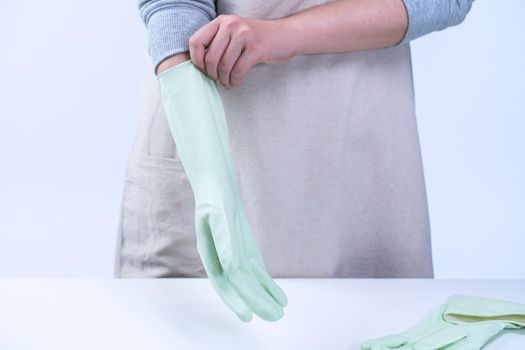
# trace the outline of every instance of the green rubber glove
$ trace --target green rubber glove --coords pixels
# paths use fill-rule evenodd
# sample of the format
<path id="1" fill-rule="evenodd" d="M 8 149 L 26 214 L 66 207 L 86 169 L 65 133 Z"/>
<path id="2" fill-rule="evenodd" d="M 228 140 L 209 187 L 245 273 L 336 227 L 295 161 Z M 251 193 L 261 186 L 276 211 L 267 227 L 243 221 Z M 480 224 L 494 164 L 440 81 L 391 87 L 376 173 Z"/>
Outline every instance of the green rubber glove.
<path id="1" fill-rule="evenodd" d="M 435 308 L 426 319 L 405 332 L 367 341 L 361 345 L 361 350 L 386 350 L 391 349 L 410 350 L 479 350 L 493 337 L 500 333 L 504 328 L 513 329 L 525 327 L 525 305 L 490 299 L 461 295 L 454 295 L 448 303 Z"/>
<path id="2" fill-rule="evenodd" d="M 264 320 L 275 321 L 283 316 L 283 308 L 287 303 L 286 295 L 267 272 L 264 263 L 251 232 L 236 179 L 229 143 L 229 138 L 225 114 L 217 87 L 217 83 L 199 70 L 191 61 L 187 60 L 164 71 L 158 75 L 161 96 L 170 129 L 183 166 L 193 191 L 195 202 L 195 223 L 197 238 L 197 248 L 204 267 L 213 286 L 226 304 L 244 322 L 251 321 L 252 311 Z"/>

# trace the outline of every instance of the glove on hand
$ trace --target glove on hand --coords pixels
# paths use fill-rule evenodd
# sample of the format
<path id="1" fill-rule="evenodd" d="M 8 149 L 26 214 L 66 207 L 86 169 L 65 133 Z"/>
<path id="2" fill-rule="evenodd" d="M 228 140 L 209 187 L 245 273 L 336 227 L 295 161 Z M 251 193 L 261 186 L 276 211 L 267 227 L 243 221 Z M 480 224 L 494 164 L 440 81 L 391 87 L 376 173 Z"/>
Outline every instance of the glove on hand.
<path id="1" fill-rule="evenodd" d="M 190 59 L 161 72 L 157 77 L 168 122 L 181 161 L 193 191 L 195 202 L 195 223 L 197 238 L 197 249 L 207 274 L 213 286 L 227 306 L 243 321 L 250 321 L 253 312 L 263 319 L 274 322 L 283 316 L 283 308 L 287 303 L 286 295 L 268 274 L 252 234 L 242 202 L 235 175 L 229 144 L 229 138 L 224 109 L 217 88 L 217 83 L 194 66 Z"/>
<path id="2" fill-rule="evenodd" d="M 361 350 L 386 350 L 390 349 L 407 350 L 479 350 L 493 337 L 506 328 L 520 328 L 525 327 L 525 305 L 490 299 L 460 295 L 454 295 L 448 303 L 435 308 L 427 318 L 406 332 L 367 341 L 361 345 Z"/>

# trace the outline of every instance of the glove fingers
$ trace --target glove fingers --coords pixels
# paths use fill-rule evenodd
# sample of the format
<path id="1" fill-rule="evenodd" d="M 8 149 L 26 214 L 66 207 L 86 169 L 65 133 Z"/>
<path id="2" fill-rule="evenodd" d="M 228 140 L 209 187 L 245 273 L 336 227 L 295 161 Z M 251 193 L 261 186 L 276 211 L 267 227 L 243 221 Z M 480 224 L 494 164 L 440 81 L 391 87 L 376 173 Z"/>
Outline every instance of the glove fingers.
<path id="1" fill-rule="evenodd" d="M 218 276 L 210 276 L 209 278 L 212 284 L 219 295 L 223 301 L 238 317 L 242 321 L 247 322 L 251 321 L 252 317 L 252 313 L 249 307 L 239 295 L 231 283 L 227 279 L 223 274 Z"/>
<path id="2" fill-rule="evenodd" d="M 210 230 L 206 220 L 196 220 L 197 242 L 197 247 L 201 260 L 212 285 L 223 301 L 242 321 L 247 322 L 252 319 L 252 313 L 248 305 L 244 302 L 228 279 L 224 276 L 224 271 L 220 262 Z"/>
<path id="3" fill-rule="evenodd" d="M 217 257 L 209 256 L 207 252 L 201 255 L 201 259 L 210 281 L 217 292 L 223 301 L 242 321 L 247 322 L 252 319 L 252 313 L 249 307 L 239 295 L 231 283 L 227 279 L 222 271 Z"/>
<path id="4" fill-rule="evenodd" d="M 251 266 L 254 274 L 259 281 L 263 287 L 274 299 L 281 307 L 285 307 L 288 302 L 287 297 L 283 291 L 272 278 L 268 273 L 264 267 L 259 264 L 255 263 Z"/>
<path id="5" fill-rule="evenodd" d="M 276 321 L 282 317 L 284 313 L 282 308 L 264 289 L 252 273 L 239 270 L 229 273 L 228 277 L 238 293 L 251 309 L 251 310 L 261 318 L 268 321 Z"/>
<path id="6" fill-rule="evenodd" d="M 241 206 L 241 214 L 242 218 L 237 222 L 238 228 L 244 232 L 244 242 L 253 257 L 250 264 L 252 271 L 263 287 L 274 299 L 282 307 L 286 306 L 288 301 L 286 295 L 267 272 L 264 266 L 263 259 L 256 244 L 251 231 L 244 208 Z"/>

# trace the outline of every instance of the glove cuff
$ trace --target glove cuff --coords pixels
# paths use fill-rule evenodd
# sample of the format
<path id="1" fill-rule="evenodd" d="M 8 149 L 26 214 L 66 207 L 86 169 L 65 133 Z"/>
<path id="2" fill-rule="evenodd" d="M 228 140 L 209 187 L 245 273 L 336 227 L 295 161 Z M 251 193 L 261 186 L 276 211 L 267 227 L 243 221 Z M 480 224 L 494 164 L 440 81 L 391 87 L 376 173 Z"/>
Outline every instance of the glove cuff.
<path id="1" fill-rule="evenodd" d="M 487 321 L 504 321 L 508 323 L 510 328 L 518 328 L 525 327 L 525 305 L 521 304 L 498 300 L 464 295 L 454 295 L 451 299 L 443 315 L 444 320 L 451 323 L 456 324 Z"/>

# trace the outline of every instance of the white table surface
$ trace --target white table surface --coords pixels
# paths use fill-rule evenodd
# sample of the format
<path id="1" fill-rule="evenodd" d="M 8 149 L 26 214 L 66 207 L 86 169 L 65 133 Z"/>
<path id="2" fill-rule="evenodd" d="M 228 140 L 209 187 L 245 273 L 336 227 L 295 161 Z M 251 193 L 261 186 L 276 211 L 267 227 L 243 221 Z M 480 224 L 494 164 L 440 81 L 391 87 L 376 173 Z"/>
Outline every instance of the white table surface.
<path id="1" fill-rule="evenodd" d="M 368 339 L 403 331 L 425 317 L 432 307 L 447 301 L 454 294 L 466 294 L 525 303 L 525 280 L 441 280 L 419 279 L 277 279 L 289 298 L 284 318 L 274 323 L 265 322 L 256 317 L 249 323 L 243 323 L 223 304 L 207 279 L 0 279 L 0 350 L 49 350 L 152 349 L 156 350 L 173 349 L 359 349 L 360 344 Z M 525 349 L 525 330 L 506 330 L 483 349 Z"/>

